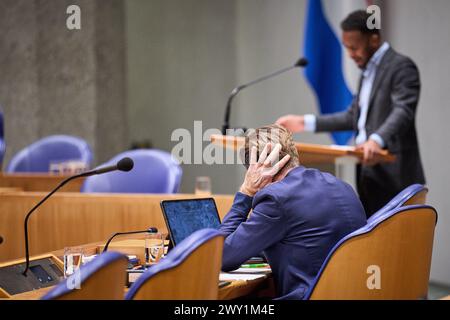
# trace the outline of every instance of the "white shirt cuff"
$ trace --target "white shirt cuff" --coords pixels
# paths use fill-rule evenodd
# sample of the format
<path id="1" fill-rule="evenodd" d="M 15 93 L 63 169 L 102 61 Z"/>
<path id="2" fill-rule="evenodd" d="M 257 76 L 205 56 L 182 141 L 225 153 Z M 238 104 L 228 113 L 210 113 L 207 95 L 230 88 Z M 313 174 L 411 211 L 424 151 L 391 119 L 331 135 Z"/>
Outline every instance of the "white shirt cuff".
<path id="1" fill-rule="evenodd" d="M 310 132 L 315 132 L 316 130 L 316 116 L 312 114 L 308 114 L 304 115 L 304 130 Z"/>
<path id="2" fill-rule="evenodd" d="M 382 149 L 385 148 L 385 144 L 383 138 L 382 140 L 381 136 L 375 133 L 373 134 L 371 134 L 369 138 L 370 139 L 376 142 Z"/>

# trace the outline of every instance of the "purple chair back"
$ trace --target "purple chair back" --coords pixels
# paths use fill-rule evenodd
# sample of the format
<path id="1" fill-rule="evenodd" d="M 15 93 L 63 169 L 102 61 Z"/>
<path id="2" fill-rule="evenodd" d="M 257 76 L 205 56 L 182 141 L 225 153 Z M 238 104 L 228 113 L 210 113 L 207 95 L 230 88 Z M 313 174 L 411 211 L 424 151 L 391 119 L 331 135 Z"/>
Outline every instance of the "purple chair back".
<path id="1" fill-rule="evenodd" d="M 177 193 L 181 182 L 182 170 L 178 162 L 173 158 L 171 154 L 164 151 L 151 149 L 139 149 L 124 152 L 116 156 L 101 166 L 107 166 L 115 164 L 124 157 L 128 157 L 132 159 L 134 163 L 133 169 L 128 172 L 121 172 L 117 171 L 101 175 L 88 177 L 81 188 L 81 192 L 129 193 Z"/>
<path id="2" fill-rule="evenodd" d="M 55 135 L 53 136 L 49 136 L 35 142 L 34 143 L 18 152 L 10 161 L 6 170 L 8 172 L 49 172 L 50 163 L 53 161 L 68 161 L 72 160 L 77 161 L 81 161 L 89 165 L 92 163 L 92 152 L 90 147 L 86 141 L 77 137 L 62 135 Z"/>
<path id="3" fill-rule="evenodd" d="M 424 185 L 418 184 L 413 184 L 402 191 L 391 200 L 384 206 L 375 213 L 372 216 L 368 218 L 367 223 L 369 223 L 375 220 L 394 209 L 402 206 L 409 200 L 414 196 L 423 191 L 429 191 Z"/>
<path id="4" fill-rule="evenodd" d="M 117 279 L 113 279 L 109 282 L 101 281 L 107 285 L 96 293 L 96 299 L 112 299 L 113 292 L 110 291 L 118 288 L 120 290 L 119 294 L 122 296 L 125 284 L 126 267 L 128 260 L 126 256 L 118 252 L 109 251 L 99 255 L 85 265 L 81 266 L 79 273 L 75 273 L 73 274 L 65 280 L 61 282 L 54 288 L 42 297 L 41 300 L 51 300 L 63 298 L 65 296 L 79 290 L 79 294 L 83 289 L 83 284 L 85 284 L 87 280 L 91 278 L 112 264 L 118 262 L 122 262 L 124 266 L 122 278 Z M 97 287 L 93 289 L 98 289 Z"/>
<path id="5" fill-rule="evenodd" d="M 425 205 L 411 205 L 392 209 L 367 224 L 344 237 L 332 248 L 322 264 L 320 269 L 309 289 L 304 296 L 304 300 L 308 300 L 311 296 L 324 271 L 332 258 L 334 254 L 339 248 L 343 246 L 351 240 L 360 236 L 367 235 L 369 234 L 382 224 L 389 221 L 392 218 L 402 213 L 407 213 L 412 212 L 416 209 L 430 209 L 434 212 L 435 216 L 434 224 L 438 223 L 437 222 L 437 213 L 433 207 Z M 421 257 L 422 260 L 427 258 L 425 257 Z M 430 261 L 431 263 L 431 256 Z"/>
<path id="6" fill-rule="evenodd" d="M 166 257 L 162 259 L 159 263 L 152 267 L 138 278 L 138 279 L 130 288 L 125 297 L 126 300 L 130 300 L 134 298 L 139 289 L 148 281 L 150 280 L 158 274 L 165 271 L 175 268 L 180 265 L 203 244 L 216 237 L 223 237 L 223 234 L 214 229 L 202 229 L 193 233 L 173 248 Z"/>

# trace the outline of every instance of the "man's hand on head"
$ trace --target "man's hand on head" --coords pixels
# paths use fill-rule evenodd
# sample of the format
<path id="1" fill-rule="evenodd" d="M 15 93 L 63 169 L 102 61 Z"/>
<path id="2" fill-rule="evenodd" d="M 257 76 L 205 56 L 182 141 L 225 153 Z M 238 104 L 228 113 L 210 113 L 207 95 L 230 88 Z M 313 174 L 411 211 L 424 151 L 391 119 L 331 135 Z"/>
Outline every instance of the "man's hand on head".
<path id="1" fill-rule="evenodd" d="M 357 149 L 363 151 L 364 155 L 362 163 L 363 165 L 370 166 L 377 165 L 375 164 L 379 163 L 379 159 L 378 155 L 382 152 L 382 149 L 378 143 L 373 140 L 370 139 L 364 143 L 357 146 Z"/>
<path id="2" fill-rule="evenodd" d="M 257 159 L 257 151 L 256 147 L 252 147 L 250 154 L 250 164 L 245 176 L 244 181 L 239 191 L 249 196 L 253 196 L 260 190 L 272 182 L 275 175 L 287 164 L 290 159 L 290 155 L 287 155 L 277 162 L 282 145 L 278 144 L 272 150 L 272 146 L 269 142 L 264 148 L 260 155 L 259 159 Z"/>
<path id="3" fill-rule="evenodd" d="M 304 120 L 304 116 L 300 115 L 285 115 L 287 116 L 280 117 L 275 123 L 284 127 L 290 131 L 294 133 L 303 132 L 305 129 Z"/>

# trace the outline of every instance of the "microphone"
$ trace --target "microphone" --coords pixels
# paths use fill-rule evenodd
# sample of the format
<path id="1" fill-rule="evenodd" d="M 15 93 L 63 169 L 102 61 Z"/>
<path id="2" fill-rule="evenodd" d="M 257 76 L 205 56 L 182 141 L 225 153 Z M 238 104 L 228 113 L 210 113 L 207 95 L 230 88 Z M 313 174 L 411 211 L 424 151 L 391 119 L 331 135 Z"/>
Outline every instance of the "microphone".
<path id="1" fill-rule="evenodd" d="M 117 170 L 127 172 L 133 168 L 134 164 L 133 160 L 127 157 L 125 157 L 119 161 L 114 165 L 101 168 L 95 169 L 71 176 L 62 181 L 61 183 L 48 194 L 28 212 L 25 218 L 24 223 L 25 242 L 26 264 L 25 270 L 23 271 L 23 275 L 27 277 L 27 272 L 29 268 L 30 261 L 29 260 L 29 252 L 28 229 L 28 221 L 32 213 L 50 197 L 58 190 L 70 181 L 81 177 L 85 177 L 109 172 Z"/>
<path id="2" fill-rule="evenodd" d="M 155 227 L 150 227 L 149 229 L 145 230 L 136 231 L 124 232 L 119 232 L 114 234 L 110 237 L 106 243 L 104 248 L 102 252 L 106 252 L 111 241 L 117 236 L 122 235 L 126 235 L 142 233 L 157 233 L 158 231 L 159 230 Z"/>
<path id="3" fill-rule="evenodd" d="M 222 127 L 222 134 L 226 136 L 226 132 L 229 127 L 229 121 L 232 101 L 237 94 L 242 90 L 248 87 L 268 79 L 276 76 L 292 69 L 299 67 L 305 67 L 308 63 L 307 59 L 303 58 L 299 58 L 295 64 L 289 67 L 280 70 L 270 74 L 257 79 L 246 84 L 241 85 L 237 87 L 232 90 L 228 99 L 225 115 L 224 123 Z"/>
<path id="4" fill-rule="evenodd" d="M 107 173 L 108 172 L 117 170 L 127 172 L 131 170 L 133 168 L 134 164 L 133 160 L 127 157 L 126 157 L 118 161 L 116 165 L 109 166 L 97 169 L 83 173 L 83 176 L 87 176 L 92 175 Z"/>

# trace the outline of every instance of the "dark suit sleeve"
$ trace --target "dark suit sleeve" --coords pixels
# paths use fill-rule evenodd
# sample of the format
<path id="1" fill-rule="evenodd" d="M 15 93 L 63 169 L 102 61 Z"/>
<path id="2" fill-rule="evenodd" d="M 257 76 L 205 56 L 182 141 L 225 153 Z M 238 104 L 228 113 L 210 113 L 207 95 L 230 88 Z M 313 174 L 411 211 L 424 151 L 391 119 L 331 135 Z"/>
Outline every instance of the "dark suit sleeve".
<path id="1" fill-rule="evenodd" d="M 351 106 L 345 111 L 331 114 L 327 115 L 323 115 L 317 116 L 316 121 L 316 132 L 340 131 L 355 130 L 354 123 L 355 123 L 354 119 L 356 118 L 358 110 L 358 102 L 356 96 L 352 102 Z"/>
<path id="2" fill-rule="evenodd" d="M 411 60 L 408 60 L 398 66 L 398 70 L 393 77 L 391 97 L 392 105 L 392 110 L 384 122 L 375 132 L 386 142 L 391 140 L 393 136 L 403 134 L 410 126 L 414 124 L 415 119 L 415 115 L 420 93 L 420 80 L 418 70 L 416 66 Z"/>
<path id="3" fill-rule="evenodd" d="M 223 249 L 222 270 L 229 271 L 236 269 L 243 263 L 251 257 L 259 254 L 265 249 L 277 242 L 284 236 L 285 228 L 282 219 L 282 208 L 274 196 L 268 194 L 264 194 L 255 206 L 247 220 L 247 215 L 251 208 L 251 198 L 237 192 L 232 208 L 223 221 L 220 229 L 226 236 Z"/>

